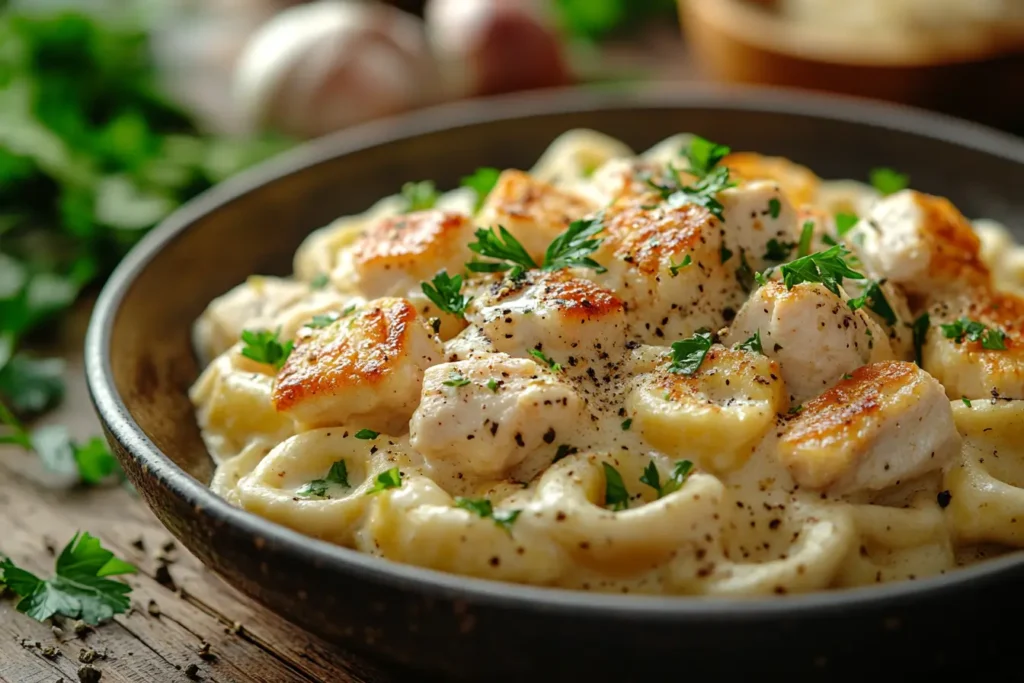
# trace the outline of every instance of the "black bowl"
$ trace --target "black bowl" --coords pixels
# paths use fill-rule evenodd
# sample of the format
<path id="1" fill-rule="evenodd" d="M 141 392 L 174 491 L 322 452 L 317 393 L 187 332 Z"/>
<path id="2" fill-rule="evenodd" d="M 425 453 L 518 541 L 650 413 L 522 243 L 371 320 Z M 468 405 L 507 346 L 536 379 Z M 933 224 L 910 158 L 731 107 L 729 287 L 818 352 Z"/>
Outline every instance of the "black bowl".
<path id="1" fill-rule="evenodd" d="M 86 359 L 89 387 L 109 440 L 133 484 L 171 532 L 214 571 L 282 616 L 328 639 L 424 672 L 461 680 L 540 679 L 636 680 L 673 671 L 678 676 L 871 671 L 924 673 L 976 655 L 990 662 L 1000 652 L 1015 653 L 1011 630 L 998 617 L 1023 605 L 1024 554 L 1014 554 L 941 577 L 860 589 L 749 601 L 607 595 L 520 586 L 461 577 L 388 562 L 318 541 L 227 505 L 206 488 L 213 467 L 200 439 L 186 392 L 199 371 L 190 344 L 190 326 L 209 301 L 253 273 L 288 274 L 294 250 L 308 233 L 341 214 L 361 211 L 408 180 L 431 178 L 442 188 L 456 186 L 459 177 L 482 165 L 529 168 L 552 139 L 569 128 L 590 127 L 619 137 L 638 150 L 679 131 L 694 131 L 738 148 L 788 156 L 828 178 L 864 178 L 872 166 L 892 166 L 910 174 L 917 189 L 950 197 L 968 216 L 1000 219 L 1021 233 L 1024 228 L 1024 142 L 971 124 L 896 107 L 782 91 L 691 89 L 684 92 L 632 93 L 573 90 L 457 104 L 357 128 L 315 142 L 223 184 L 181 209 L 139 244 L 117 270 L 102 293 L 87 336 Z"/>

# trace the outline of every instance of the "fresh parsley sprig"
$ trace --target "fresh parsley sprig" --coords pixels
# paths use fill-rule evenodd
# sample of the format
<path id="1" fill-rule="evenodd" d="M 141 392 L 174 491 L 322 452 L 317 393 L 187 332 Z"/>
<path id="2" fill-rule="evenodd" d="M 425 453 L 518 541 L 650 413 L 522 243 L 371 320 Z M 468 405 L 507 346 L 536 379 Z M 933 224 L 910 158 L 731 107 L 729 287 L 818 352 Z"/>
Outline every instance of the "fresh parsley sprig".
<path id="1" fill-rule="evenodd" d="M 602 218 L 598 217 L 589 218 L 573 221 L 566 230 L 554 239 L 547 248 L 542 266 L 543 270 L 552 271 L 572 267 L 580 267 L 592 269 L 599 273 L 603 273 L 608 270 L 588 256 L 597 250 L 602 241 L 594 237 L 604 229 Z"/>
<path id="2" fill-rule="evenodd" d="M 290 340 L 283 343 L 279 340 L 280 328 L 275 331 L 261 330 L 243 330 L 241 337 L 243 344 L 241 354 L 245 357 L 260 363 L 269 365 L 276 370 L 280 370 L 288 359 L 294 347 L 294 342 Z"/>
<path id="3" fill-rule="evenodd" d="M 540 350 L 538 349 L 530 349 L 529 354 L 545 365 L 554 372 L 559 372 L 563 369 L 561 365 L 549 357 Z"/>
<path id="4" fill-rule="evenodd" d="M 605 479 L 605 507 L 609 507 L 613 511 L 619 511 L 627 509 L 629 505 L 629 495 L 621 475 L 615 468 L 606 462 L 602 462 L 602 466 Z"/>
<path id="5" fill-rule="evenodd" d="M 731 153 L 730 147 L 710 141 L 702 137 L 695 135 L 685 149 L 685 155 L 689 163 L 688 172 L 700 179 L 710 174 L 720 162 Z"/>
<path id="6" fill-rule="evenodd" d="M 661 195 L 663 201 L 671 208 L 678 208 L 688 204 L 693 204 L 703 207 L 720 220 L 724 221 L 724 207 L 717 198 L 718 194 L 727 189 L 736 186 L 730 179 L 729 170 L 725 167 L 717 167 L 692 185 L 684 185 L 677 169 L 669 165 L 670 178 L 660 183 L 651 178 L 647 178 L 647 184 Z"/>
<path id="7" fill-rule="evenodd" d="M 851 253 L 845 246 L 840 244 L 821 252 L 813 253 L 782 265 L 780 268 L 785 286 L 790 289 L 797 284 L 804 283 L 821 283 L 835 294 L 839 296 L 839 288 L 844 278 L 857 279 L 865 279 L 864 275 L 851 269 L 844 258 Z"/>
<path id="8" fill-rule="evenodd" d="M 403 213 L 407 213 L 434 208 L 440 195 L 435 186 L 434 181 L 426 180 L 424 181 L 404 183 L 400 191 L 400 195 L 404 203 Z"/>
<path id="9" fill-rule="evenodd" d="M 927 338 L 928 331 L 930 326 L 930 317 L 928 312 L 924 312 L 912 323 L 912 334 L 915 351 L 915 360 L 918 365 L 922 367 L 923 359 L 922 350 Z"/>
<path id="10" fill-rule="evenodd" d="M 461 179 L 461 186 L 471 188 L 476 193 L 476 200 L 474 210 L 476 213 L 481 209 L 488 196 L 498 182 L 501 172 L 499 169 L 491 167 L 480 167 L 472 174 Z"/>
<path id="11" fill-rule="evenodd" d="M 955 343 L 960 344 L 966 339 L 972 342 L 980 341 L 983 348 L 987 350 L 1005 350 L 1005 332 L 997 328 L 991 328 L 977 321 L 971 320 L 966 317 L 962 317 L 952 323 L 939 325 L 945 338 L 955 339 Z"/>
<path id="12" fill-rule="evenodd" d="M 366 495 L 372 495 L 387 490 L 401 487 L 402 483 L 402 475 L 398 467 L 394 467 L 381 473 L 376 477 L 374 485 L 370 490 L 368 490 Z"/>
<path id="13" fill-rule="evenodd" d="M 688 375 L 695 374 L 703 362 L 713 343 L 711 332 L 699 331 L 692 336 L 686 339 L 674 342 L 672 346 L 672 358 L 668 370 L 673 373 Z"/>
<path id="14" fill-rule="evenodd" d="M 95 625 L 127 610 L 130 606 L 128 595 L 132 589 L 128 584 L 107 578 L 137 572 L 137 567 L 115 557 L 112 552 L 102 547 L 100 541 L 85 531 L 75 534 L 57 558 L 54 577 L 43 579 L 17 566 L 9 559 L 0 560 L 0 581 L 20 598 L 16 606 L 17 610 L 40 622 L 57 615 Z"/>
<path id="15" fill-rule="evenodd" d="M 908 187 L 910 179 L 908 175 L 896 171 L 890 168 L 881 168 L 871 169 L 869 177 L 870 184 L 885 197 L 898 192 Z"/>
<path id="16" fill-rule="evenodd" d="M 735 345 L 734 348 L 740 350 L 745 350 L 754 353 L 764 355 L 763 352 L 761 339 L 759 330 L 758 328 L 752 336 L 743 342 Z"/>
<path id="17" fill-rule="evenodd" d="M 463 279 L 462 275 L 449 276 L 445 269 L 436 274 L 430 283 L 421 283 L 422 292 L 441 310 L 452 315 L 463 316 L 466 308 L 473 298 L 472 296 L 465 296 L 461 294 Z"/>
<path id="18" fill-rule="evenodd" d="M 775 238 L 770 238 L 766 244 L 766 249 L 763 258 L 767 261 L 772 261 L 778 263 L 784 262 L 790 255 L 797 246 L 797 242 L 790 242 L 780 241 Z"/>
<path id="19" fill-rule="evenodd" d="M 309 482 L 304 485 L 297 491 L 297 495 L 303 497 L 315 497 L 322 498 L 326 496 L 330 486 L 334 484 L 342 486 L 346 488 L 350 488 L 347 470 L 347 465 L 343 459 L 333 463 L 326 476 L 322 479 L 316 479 Z"/>
<path id="20" fill-rule="evenodd" d="M 466 264 L 467 269 L 472 272 L 488 273 L 503 272 L 516 268 L 520 271 L 538 268 L 537 264 L 517 239 L 503 226 L 498 225 L 496 233 L 494 228 L 479 228 L 475 231 L 476 241 L 468 245 L 471 251 L 485 257 L 496 259 L 498 262 L 471 262 Z"/>
<path id="21" fill-rule="evenodd" d="M 870 280 L 867 286 L 865 287 L 861 296 L 849 300 L 848 304 L 851 310 L 856 310 L 862 307 L 866 307 L 878 315 L 890 326 L 895 325 L 897 321 L 897 316 L 885 296 L 881 288 L 881 283 L 876 280 Z"/>
<path id="22" fill-rule="evenodd" d="M 860 219 L 857 215 L 849 213 L 840 212 L 836 214 L 834 218 L 835 222 L 836 230 L 837 235 L 842 238 L 856 226 Z"/>
<path id="23" fill-rule="evenodd" d="M 490 500 L 485 498 L 479 499 L 472 499 L 458 496 L 455 500 L 457 507 L 467 510 L 485 519 L 490 518 L 500 527 L 506 531 L 510 532 L 512 526 L 521 513 L 520 509 L 502 510 L 495 511 Z"/>
<path id="24" fill-rule="evenodd" d="M 640 478 L 640 482 L 654 489 L 657 493 L 657 498 L 661 498 L 680 489 L 691 474 L 694 466 L 690 460 L 683 460 L 676 463 L 670 475 L 662 485 L 660 478 L 660 474 L 657 467 L 653 461 L 648 464 Z"/>

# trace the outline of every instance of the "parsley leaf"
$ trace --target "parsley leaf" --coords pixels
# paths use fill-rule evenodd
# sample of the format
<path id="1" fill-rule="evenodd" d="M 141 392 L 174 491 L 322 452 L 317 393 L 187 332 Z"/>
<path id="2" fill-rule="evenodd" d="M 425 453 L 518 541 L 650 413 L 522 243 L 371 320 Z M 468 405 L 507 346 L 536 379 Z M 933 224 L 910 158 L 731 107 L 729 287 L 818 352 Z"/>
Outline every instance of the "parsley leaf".
<path id="1" fill-rule="evenodd" d="M 463 316 L 466 308 L 474 297 L 461 295 L 461 290 L 463 279 L 461 275 L 449 276 L 446 270 L 441 270 L 433 279 L 431 283 L 421 282 L 422 292 L 442 311 L 458 316 Z"/>
<path id="2" fill-rule="evenodd" d="M 781 266 L 784 283 L 789 290 L 798 283 L 821 283 L 835 294 L 839 296 L 839 287 L 844 277 L 854 279 L 864 279 L 864 275 L 849 268 L 844 258 L 851 252 L 843 245 L 837 245 L 825 251 L 812 254 L 802 257 Z"/>
<path id="3" fill-rule="evenodd" d="M 472 174 L 461 179 L 461 185 L 472 189 L 476 194 L 476 200 L 474 211 L 477 212 L 481 209 L 487 197 L 496 185 L 501 173 L 500 169 L 489 167 L 480 167 Z"/>
<path id="4" fill-rule="evenodd" d="M 443 381 L 442 384 L 446 386 L 459 388 L 458 387 L 469 385 L 471 381 L 464 377 L 453 371 L 449 376 L 449 379 Z"/>
<path id="5" fill-rule="evenodd" d="M 837 235 L 841 238 L 845 236 L 848 232 L 854 228 L 859 221 L 859 217 L 855 214 L 839 212 L 834 216 Z"/>
<path id="6" fill-rule="evenodd" d="M 37 453 L 45 467 L 52 472 L 69 476 L 77 474 L 81 482 L 87 485 L 97 485 L 112 475 L 121 473 L 120 465 L 110 452 L 105 442 L 100 437 L 94 437 L 83 444 L 76 443 L 71 437 L 68 429 L 62 425 L 48 425 L 34 430 L 30 436 L 30 447 Z"/>
<path id="7" fill-rule="evenodd" d="M 354 436 L 356 439 L 365 440 L 371 440 L 375 439 L 379 436 L 379 432 L 370 429 L 364 428 L 356 432 Z"/>
<path id="8" fill-rule="evenodd" d="M 516 509 L 510 510 L 501 510 L 495 511 L 489 499 L 473 499 L 462 497 L 456 497 L 455 502 L 457 507 L 467 510 L 485 519 L 490 518 L 500 527 L 509 532 L 511 531 L 511 527 L 521 513 L 521 510 Z"/>
<path id="9" fill-rule="evenodd" d="M 628 508 L 629 500 L 629 495 L 622 478 L 619 472 L 613 467 L 606 462 L 602 462 L 602 465 L 605 478 L 605 506 L 610 507 L 612 511 L 620 511 Z"/>
<path id="10" fill-rule="evenodd" d="M 662 486 L 660 479 L 660 474 L 654 462 L 650 462 L 640 478 L 641 483 L 655 489 L 659 499 L 680 489 L 693 471 L 693 463 L 687 459 L 676 463 L 670 476 Z"/>
<path id="11" fill-rule="evenodd" d="M 798 257 L 803 257 L 809 255 L 813 236 L 814 224 L 812 221 L 805 221 L 802 227 L 798 248 Z"/>
<path id="12" fill-rule="evenodd" d="M 601 217 L 573 221 L 566 230 L 554 239 L 547 248 L 542 266 L 543 270 L 552 271 L 574 266 L 594 269 L 598 273 L 604 273 L 607 269 L 587 256 L 597 250 L 602 240 L 593 238 L 604 229 Z"/>
<path id="13" fill-rule="evenodd" d="M 746 258 L 746 253 L 744 249 L 740 249 L 740 264 L 735 273 L 738 282 L 745 292 L 749 293 L 753 288 L 756 281 L 755 273 Z"/>
<path id="14" fill-rule="evenodd" d="M 555 372 L 559 372 L 562 370 L 562 366 L 547 356 L 539 349 L 530 349 L 529 354 L 543 363 L 550 369 Z"/>
<path id="15" fill-rule="evenodd" d="M 972 406 L 971 402 L 966 396 L 962 396 L 961 400 L 966 407 L 971 408 Z"/>
<path id="16" fill-rule="evenodd" d="M 376 477 L 374 486 L 367 493 L 367 495 L 372 495 L 388 489 L 397 488 L 401 486 L 402 482 L 402 476 L 399 468 L 395 467 L 381 473 Z"/>
<path id="17" fill-rule="evenodd" d="M 998 329 L 993 328 L 985 331 L 982 336 L 981 341 L 983 348 L 989 350 L 1005 350 L 1005 333 Z"/>
<path id="18" fill-rule="evenodd" d="M 694 136 L 684 151 L 689 164 L 688 171 L 699 178 L 704 178 L 714 169 L 721 160 L 731 153 L 730 147 L 710 141 L 700 136 Z"/>
<path id="19" fill-rule="evenodd" d="M 402 185 L 400 194 L 405 203 L 404 213 L 425 210 L 433 208 L 436 204 L 439 194 L 431 180 L 416 182 L 408 182 Z"/>
<path id="20" fill-rule="evenodd" d="M 20 597 L 15 609 L 41 622 L 55 615 L 81 620 L 93 626 L 118 614 L 126 612 L 130 606 L 128 595 L 132 589 L 127 584 L 106 577 L 138 572 L 136 567 L 115 557 L 112 552 L 103 548 L 99 540 L 86 532 L 75 534 L 56 560 L 55 576 L 44 580 L 17 566 L 7 558 L 0 562 L 0 573 L 6 586 Z"/>
<path id="21" fill-rule="evenodd" d="M 739 343 L 734 346 L 735 349 L 744 350 L 754 353 L 764 355 L 763 352 L 759 329 L 754 332 L 755 334 L 743 342 Z"/>
<path id="22" fill-rule="evenodd" d="M 710 332 L 702 332 L 698 331 L 692 337 L 672 343 L 672 360 L 668 368 L 670 372 L 687 375 L 693 375 L 699 368 L 710 349 L 712 345 L 712 336 Z"/>
<path id="23" fill-rule="evenodd" d="M 487 381 L 486 385 L 488 389 L 495 393 L 499 392 L 498 391 L 499 385 L 497 381 L 493 377 Z"/>
<path id="24" fill-rule="evenodd" d="M 909 186 L 909 176 L 898 172 L 889 168 L 875 168 L 870 171 L 870 184 L 885 197 L 905 189 Z"/>
<path id="25" fill-rule="evenodd" d="M 912 326 L 912 330 L 913 342 L 915 350 L 915 359 L 918 365 L 922 366 L 922 351 L 927 335 L 930 323 L 930 315 L 926 312 L 920 315 L 914 322 Z"/>
<path id="26" fill-rule="evenodd" d="M 319 273 L 310 281 L 310 285 L 311 289 L 318 290 L 324 289 L 329 283 L 329 278 L 327 274 L 323 273 Z"/>
<path id="27" fill-rule="evenodd" d="M 326 314 L 319 314 L 314 316 L 305 326 L 312 329 L 320 329 L 325 328 L 337 321 L 341 317 L 338 315 L 330 313 Z"/>
<path id="28" fill-rule="evenodd" d="M 766 244 L 766 250 L 763 257 L 767 261 L 782 262 L 786 260 L 797 246 L 797 243 L 780 241 L 774 238 L 770 238 Z"/>
<path id="29" fill-rule="evenodd" d="M 265 330 L 243 330 L 241 337 L 244 345 L 241 351 L 243 356 L 257 362 L 270 365 L 278 371 L 282 368 L 293 349 L 294 345 L 290 340 L 282 344 L 279 339 L 280 329 L 273 332 Z"/>
<path id="30" fill-rule="evenodd" d="M 626 418 L 621 424 L 621 428 L 624 432 L 630 430 L 633 420 L 632 418 Z"/>
<path id="31" fill-rule="evenodd" d="M 673 278 L 678 275 L 678 271 L 692 263 L 691 255 L 686 254 L 680 263 L 676 264 L 670 261 L 670 265 L 669 270 Z"/>
<path id="32" fill-rule="evenodd" d="M 658 191 L 664 201 L 672 208 L 678 208 L 687 204 L 693 204 L 703 207 L 720 220 L 724 221 L 724 206 L 716 199 L 719 193 L 736 185 L 730 180 L 728 168 L 722 167 L 716 168 L 691 186 L 684 186 L 677 170 L 670 165 L 669 169 L 672 179 L 665 182 L 659 183 L 648 177 L 647 184 Z"/>
<path id="33" fill-rule="evenodd" d="M 984 349 L 991 350 L 1005 350 L 1005 332 L 996 328 L 990 328 L 979 322 L 971 320 L 964 316 L 952 323 L 940 325 L 943 335 L 947 338 L 954 339 L 957 344 L 963 343 L 964 338 L 971 342 L 980 341 Z"/>
<path id="34" fill-rule="evenodd" d="M 768 204 L 768 209 L 770 216 L 774 219 L 778 219 L 781 211 L 781 202 L 776 198 L 772 198 Z"/>
<path id="35" fill-rule="evenodd" d="M 497 234 L 494 228 L 478 228 L 475 233 L 477 241 L 470 244 L 468 249 L 483 256 L 496 259 L 501 262 L 496 263 L 488 262 L 471 262 L 466 264 L 467 269 L 473 272 L 504 272 L 516 266 L 522 269 L 531 269 L 539 267 L 518 240 L 502 226 L 499 225 Z"/>
<path id="36" fill-rule="evenodd" d="M 297 496 L 308 497 L 325 497 L 331 484 L 336 484 L 347 488 L 351 488 L 348 479 L 347 466 L 344 460 L 340 460 L 332 464 L 325 478 L 313 480 L 307 483 L 297 491 Z"/>
<path id="37" fill-rule="evenodd" d="M 720 249 L 720 263 L 723 264 L 730 260 L 734 253 L 723 244 Z"/>
<path id="38" fill-rule="evenodd" d="M 895 325 L 897 321 L 897 316 L 886 298 L 882 290 L 878 281 L 871 280 L 860 297 L 854 298 L 849 300 L 848 305 L 852 311 L 865 306 L 878 315 L 890 326 Z"/>

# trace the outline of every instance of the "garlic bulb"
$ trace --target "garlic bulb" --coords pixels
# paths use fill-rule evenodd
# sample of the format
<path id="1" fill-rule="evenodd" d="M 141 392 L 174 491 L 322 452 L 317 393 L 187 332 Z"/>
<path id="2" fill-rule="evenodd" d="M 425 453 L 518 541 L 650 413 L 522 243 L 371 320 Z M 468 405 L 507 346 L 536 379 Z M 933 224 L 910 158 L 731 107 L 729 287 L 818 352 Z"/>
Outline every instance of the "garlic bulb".
<path id="1" fill-rule="evenodd" d="M 270 128 L 295 136 L 314 137 L 370 119 L 396 113 L 437 100 L 440 85 L 436 67 L 419 18 L 382 3 L 353 0 L 322 0 L 286 9 L 267 22 L 249 40 L 236 66 L 233 99 L 241 130 L 252 132 Z"/>

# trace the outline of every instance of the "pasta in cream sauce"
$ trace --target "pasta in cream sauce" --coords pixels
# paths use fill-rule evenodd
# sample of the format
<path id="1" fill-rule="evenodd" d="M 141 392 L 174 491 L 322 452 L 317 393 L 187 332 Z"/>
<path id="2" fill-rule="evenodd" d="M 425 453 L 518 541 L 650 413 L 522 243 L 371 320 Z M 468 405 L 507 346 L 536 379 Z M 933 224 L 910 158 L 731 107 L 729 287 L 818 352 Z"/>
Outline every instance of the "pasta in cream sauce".
<path id="1" fill-rule="evenodd" d="M 190 391 L 203 437 L 218 466 L 211 487 L 231 504 L 314 537 L 398 562 L 483 578 L 594 591 L 760 597 L 934 576 L 1024 543 L 1024 358 L 1024 253 L 1003 226 L 988 220 L 967 221 L 948 201 L 884 182 L 827 181 L 789 160 L 731 151 L 690 135 L 675 136 L 640 154 L 596 131 L 574 130 L 555 140 L 530 171 L 481 169 L 475 182 L 440 195 L 405 191 L 312 233 L 298 251 L 290 279 L 255 275 L 211 303 L 193 329 L 197 351 L 208 364 Z"/>

